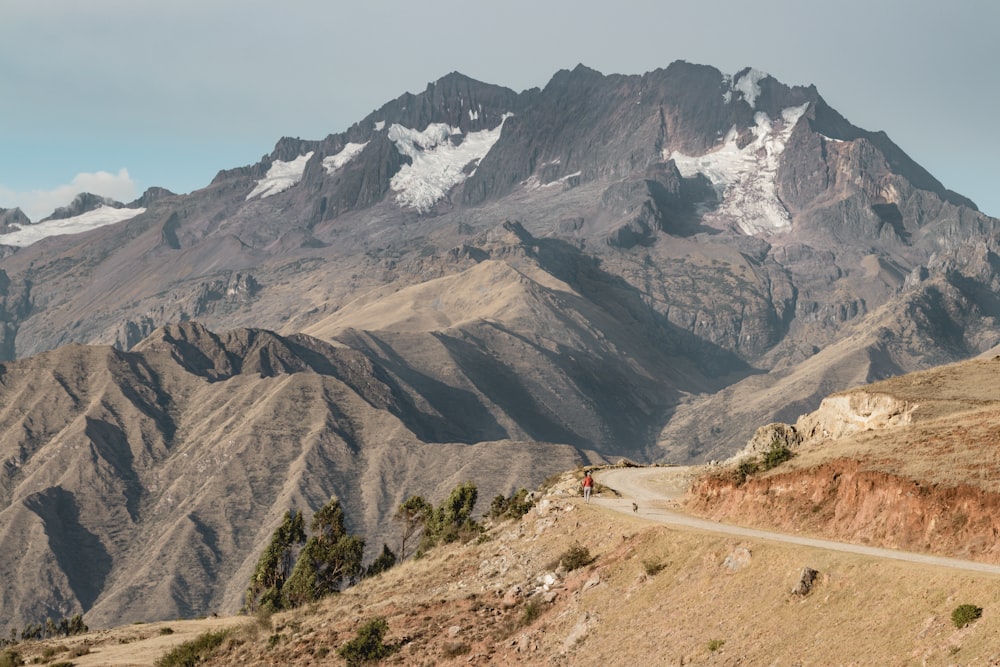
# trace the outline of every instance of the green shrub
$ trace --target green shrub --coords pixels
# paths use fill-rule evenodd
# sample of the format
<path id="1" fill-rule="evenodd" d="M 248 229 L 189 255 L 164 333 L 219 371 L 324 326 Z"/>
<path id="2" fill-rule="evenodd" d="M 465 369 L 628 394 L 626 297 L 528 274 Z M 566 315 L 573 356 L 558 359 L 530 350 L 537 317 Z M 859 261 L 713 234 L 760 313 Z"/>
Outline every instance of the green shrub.
<path id="1" fill-rule="evenodd" d="M 170 635 L 174 633 L 173 629 L 171 627 L 165 626 L 160 628 L 159 633 L 161 635 Z"/>
<path id="2" fill-rule="evenodd" d="M 224 630 L 216 632 L 208 632 L 180 645 L 162 657 L 155 663 L 156 667 L 192 667 L 208 659 L 229 635 L 229 631 Z"/>
<path id="3" fill-rule="evenodd" d="M 537 600 L 531 600 L 526 604 L 521 617 L 521 622 L 523 626 L 529 625 L 542 615 L 543 609 L 542 603 Z"/>
<path id="4" fill-rule="evenodd" d="M 25 664 L 21 658 L 19 653 L 11 649 L 7 649 L 0 653 L 0 667 L 19 667 Z"/>
<path id="5" fill-rule="evenodd" d="M 982 608 L 972 604 L 962 604 L 955 608 L 951 615 L 952 623 L 958 628 L 962 628 L 972 623 L 981 617 L 983 610 Z"/>
<path id="6" fill-rule="evenodd" d="M 463 642 L 449 642 L 445 644 L 442 652 L 445 658 L 452 658 L 467 654 L 471 651 L 471 646 Z"/>
<path id="7" fill-rule="evenodd" d="M 751 476 L 759 471 L 759 464 L 755 457 L 747 457 L 738 462 L 733 471 L 733 478 L 736 485 L 742 485 Z"/>
<path id="8" fill-rule="evenodd" d="M 559 561 L 562 566 L 571 571 L 590 564 L 593 560 L 589 551 L 586 547 L 578 544 L 574 544 L 561 555 Z"/>
<path id="9" fill-rule="evenodd" d="M 383 552 L 365 569 L 364 576 L 369 577 L 375 576 L 394 567 L 397 561 L 397 555 L 389 548 L 387 544 L 383 544 Z"/>
<path id="10" fill-rule="evenodd" d="M 725 644 L 725 640 L 719 639 L 714 639 L 709 641 L 707 646 L 709 651 L 713 652 L 718 650 Z"/>
<path id="11" fill-rule="evenodd" d="M 495 496 L 492 502 L 487 517 L 494 519 L 519 519 L 529 512 L 533 505 L 532 501 L 528 499 L 529 492 L 526 489 L 522 488 L 508 498 L 501 495 Z"/>
<path id="12" fill-rule="evenodd" d="M 766 471 L 774 468 L 793 457 L 793 452 L 786 444 L 775 438 L 767 450 L 763 454 L 762 469 Z"/>
<path id="13" fill-rule="evenodd" d="M 667 566 L 657 559 L 644 559 L 643 562 L 644 570 L 647 576 L 654 576 L 663 570 Z"/>
<path id="14" fill-rule="evenodd" d="M 376 617 L 365 624 L 359 629 L 355 638 L 349 641 L 338 649 L 338 654 L 346 661 L 348 666 L 353 667 L 372 661 L 377 661 L 388 656 L 393 652 L 393 648 L 384 643 L 384 636 L 388 629 L 388 623 L 384 618 Z"/>

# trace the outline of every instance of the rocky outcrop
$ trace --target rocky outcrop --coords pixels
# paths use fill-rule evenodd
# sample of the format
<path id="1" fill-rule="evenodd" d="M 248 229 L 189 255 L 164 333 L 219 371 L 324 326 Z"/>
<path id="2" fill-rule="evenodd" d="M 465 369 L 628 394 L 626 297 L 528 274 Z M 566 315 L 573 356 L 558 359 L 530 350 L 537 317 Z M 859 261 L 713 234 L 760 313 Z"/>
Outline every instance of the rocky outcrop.
<path id="1" fill-rule="evenodd" d="M 11 209 L 0 209 L 0 242 L 2 242 L 2 234 L 7 231 L 15 231 L 20 227 L 31 223 L 30 219 L 22 212 L 20 208 L 15 208 Z"/>
<path id="2" fill-rule="evenodd" d="M 803 439 L 837 438 L 860 432 L 901 426 L 911 423 L 913 414 L 919 405 L 887 394 L 875 394 L 864 391 L 854 391 L 847 393 L 824 398 L 817 410 L 801 417 L 795 424 L 794 431 Z"/>

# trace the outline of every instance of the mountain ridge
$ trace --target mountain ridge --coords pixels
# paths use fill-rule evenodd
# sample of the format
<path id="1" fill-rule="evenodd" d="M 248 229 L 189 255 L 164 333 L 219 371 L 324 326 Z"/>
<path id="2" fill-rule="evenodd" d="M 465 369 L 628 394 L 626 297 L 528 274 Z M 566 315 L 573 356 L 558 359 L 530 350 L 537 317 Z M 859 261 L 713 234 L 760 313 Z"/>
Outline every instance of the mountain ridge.
<path id="1" fill-rule="evenodd" d="M 319 507 L 335 494 L 376 549 L 406 491 L 439 497 L 469 478 L 490 495 L 576 465 L 625 457 L 643 462 L 702 463 L 738 452 L 763 422 L 792 421 L 844 387 L 975 356 L 1000 344 L 1000 223 L 944 187 L 884 135 L 856 128 L 827 105 L 814 86 L 789 86 L 750 68 L 729 76 L 712 67 L 679 62 L 643 75 L 605 75 L 582 66 L 557 72 L 545 87 L 519 93 L 453 73 L 387 103 L 347 129 L 316 141 L 284 137 L 258 163 L 219 172 L 209 185 L 185 196 L 149 189 L 142 214 L 82 234 L 48 237 L 0 256 L 0 394 L 4 395 L 0 527 L 7 543 L 29 540 L 29 560 L 11 556 L 4 576 L 13 582 L 28 562 L 40 562 L 53 587 L 34 574 L 1 592 L 4 605 L 26 620 L 84 612 L 94 626 L 127 616 L 150 620 L 238 606 L 252 556 L 287 509 Z M 85 573 L 66 565 L 66 535 L 84 539 L 98 569 Z M 66 451 L 79 463 L 74 470 L 58 465 Z M 150 562 L 170 575 L 150 575 Z"/>

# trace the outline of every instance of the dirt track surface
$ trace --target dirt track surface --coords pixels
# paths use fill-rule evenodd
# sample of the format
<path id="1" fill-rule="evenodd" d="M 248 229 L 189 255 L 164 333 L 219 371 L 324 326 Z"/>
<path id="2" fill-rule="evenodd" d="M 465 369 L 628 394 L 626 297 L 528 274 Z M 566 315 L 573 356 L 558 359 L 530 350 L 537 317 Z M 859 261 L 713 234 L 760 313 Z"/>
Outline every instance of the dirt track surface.
<path id="1" fill-rule="evenodd" d="M 622 498 L 594 498 L 595 504 L 624 513 L 633 513 L 633 502 L 637 507 L 634 513 L 643 518 L 670 525 L 705 531 L 795 544 L 869 556 L 1000 575 L 1000 566 L 984 563 L 835 541 L 743 527 L 699 518 L 678 511 L 680 498 L 698 469 L 690 467 L 612 468 L 595 472 L 595 479 L 601 484 L 617 491 Z"/>

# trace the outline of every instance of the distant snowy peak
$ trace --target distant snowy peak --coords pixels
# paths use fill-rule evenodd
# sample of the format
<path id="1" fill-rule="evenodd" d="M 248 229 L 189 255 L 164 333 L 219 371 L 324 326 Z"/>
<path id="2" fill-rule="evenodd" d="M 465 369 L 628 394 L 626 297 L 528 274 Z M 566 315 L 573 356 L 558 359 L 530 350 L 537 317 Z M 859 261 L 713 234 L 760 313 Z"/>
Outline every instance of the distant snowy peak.
<path id="1" fill-rule="evenodd" d="M 39 222 L 73 218 L 98 209 L 103 207 L 120 208 L 124 208 L 124 204 L 113 199 L 86 192 L 78 194 L 68 206 L 58 208 L 50 215 Z"/>
<path id="2" fill-rule="evenodd" d="M 76 234 L 130 219 L 145 212 L 146 208 L 119 208 L 105 205 L 72 217 L 55 219 L 51 218 L 36 224 L 26 225 L 15 231 L 5 234 L 0 234 L 0 244 L 4 245 L 24 247 L 32 244 L 46 237 L 51 236 L 69 234 Z"/>
<path id="3" fill-rule="evenodd" d="M 315 152 L 311 151 L 290 161 L 274 160 L 265 177 L 257 181 L 256 187 L 246 196 L 246 200 L 256 197 L 264 198 L 278 194 L 292 187 L 301 181 L 306 165 Z"/>
<path id="4" fill-rule="evenodd" d="M 400 206 L 413 208 L 422 213 L 427 212 L 453 188 L 463 182 L 474 173 L 476 168 L 500 137 L 504 123 L 511 114 L 505 114 L 500 124 L 492 130 L 484 130 L 463 135 L 460 129 L 441 123 L 435 123 L 420 131 L 393 124 L 388 128 L 388 138 L 393 142 L 400 153 L 410 158 L 411 163 L 402 167 L 390 180 L 390 187 L 396 194 L 395 200 Z"/>
<path id="5" fill-rule="evenodd" d="M 681 174 L 687 179 L 700 173 L 711 182 L 719 202 L 718 208 L 705 212 L 705 222 L 716 221 L 720 226 L 731 220 L 747 235 L 785 232 L 791 227 L 791 220 L 787 210 L 777 195 L 776 178 L 781 154 L 790 135 L 796 124 L 809 107 L 809 103 L 784 109 L 779 119 L 773 120 L 762 111 L 755 114 L 755 126 L 749 129 L 754 139 L 742 146 L 737 128 L 732 128 L 718 147 L 702 156 L 687 156 L 676 151 L 663 157 L 673 160 Z"/>

